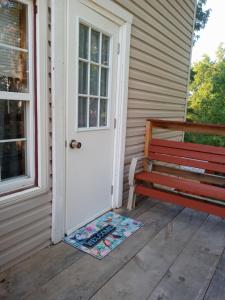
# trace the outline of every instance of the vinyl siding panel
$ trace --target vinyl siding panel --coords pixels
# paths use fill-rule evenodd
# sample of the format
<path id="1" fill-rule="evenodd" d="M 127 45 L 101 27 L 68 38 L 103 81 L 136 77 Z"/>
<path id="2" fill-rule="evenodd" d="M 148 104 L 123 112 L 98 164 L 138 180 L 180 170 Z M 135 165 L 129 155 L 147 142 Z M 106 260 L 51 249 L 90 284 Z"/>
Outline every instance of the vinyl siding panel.
<path id="1" fill-rule="evenodd" d="M 50 193 L 37 197 L 21 201 L 15 204 L 10 204 L 0 207 L 0 272 L 11 264 L 11 263 L 30 255 L 30 251 L 34 252 L 36 248 L 42 244 L 50 244 L 51 232 L 51 194 Z"/>
<path id="2" fill-rule="evenodd" d="M 133 21 L 131 33 L 131 39 L 130 60 L 128 102 L 126 143 L 125 156 L 124 181 L 124 200 L 127 201 L 128 189 L 128 183 L 127 178 L 131 159 L 135 156 L 139 156 L 143 155 L 144 145 L 145 122 L 146 118 L 156 118 L 176 120 L 184 120 L 185 116 L 187 88 L 188 82 L 194 16 L 195 10 L 195 0 L 190 1 L 186 0 L 116 0 L 114 1 L 133 14 Z M 158 130 L 154 132 L 154 136 L 170 140 L 183 140 L 183 132 L 171 132 L 163 130 Z"/>
<path id="3" fill-rule="evenodd" d="M 51 15 L 51 11 L 49 6 L 48 18 L 49 29 L 48 46 L 48 65 L 49 75 L 48 79 L 49 93 L 48 95 L 49 99 L 49 122 L 50 126 L 49 139 L 49 150 L 50 164 L 49 171 L 50 181 L 49 192 L 44 194 L 41 196 L 21 201 L 15 201 L 15 203 L 0 205 L 0 272 L 21 260 L 31 255 L 40 249 L 47 246 L 51 243 L 51 221 L 52 208 L 51 203 L 52 199 L 51 188 L 51 176 L 52 172 L 51 161 L 51 76 L 50 72 L 51 54 L 51 26 L 50 21 Z"/>

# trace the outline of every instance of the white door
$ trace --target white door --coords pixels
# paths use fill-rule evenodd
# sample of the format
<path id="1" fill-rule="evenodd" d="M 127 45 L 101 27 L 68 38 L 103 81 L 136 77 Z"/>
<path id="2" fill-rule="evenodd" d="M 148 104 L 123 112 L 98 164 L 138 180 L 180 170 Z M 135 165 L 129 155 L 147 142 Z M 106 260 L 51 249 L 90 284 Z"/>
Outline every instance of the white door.
<path id="1" fill-rule="evenodd" d="M 68 24 L 67 49 L 67 80 L 68 84 L 67 89 L 67 116 L 66 120 L 67 132 L 67 147 L 66 196 L 66 233 L 68 234 L 113 207 L 111 191 L 113 176 L 114 132 L 114 122 L 116 98 L 116 78 L 117 64 L 118 26 L 103 16 L 82 4 L 77 0 L 68 0 L 68 16 L 67 20 Z"/>

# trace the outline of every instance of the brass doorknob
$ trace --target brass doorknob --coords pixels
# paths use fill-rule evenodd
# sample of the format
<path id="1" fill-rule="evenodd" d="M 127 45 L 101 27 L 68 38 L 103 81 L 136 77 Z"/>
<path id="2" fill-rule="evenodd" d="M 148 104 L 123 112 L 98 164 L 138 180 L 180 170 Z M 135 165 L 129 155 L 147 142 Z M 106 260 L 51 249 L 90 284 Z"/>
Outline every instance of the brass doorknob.
<path id="1" fill-rule="evenodd" d="M 70 148 L 74 149 L 75 148 L 80 149 L 82 145 L 81 143 L 75 140 L 71 140 L 70 144 Z"/>

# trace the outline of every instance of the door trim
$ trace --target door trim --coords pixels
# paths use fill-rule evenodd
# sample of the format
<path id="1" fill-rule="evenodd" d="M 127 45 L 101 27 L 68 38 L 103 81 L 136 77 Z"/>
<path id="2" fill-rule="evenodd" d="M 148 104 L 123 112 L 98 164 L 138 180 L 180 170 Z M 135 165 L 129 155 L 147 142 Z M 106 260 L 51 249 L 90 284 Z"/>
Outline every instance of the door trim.
<path id="1" fill-rule="evenodd" d="M 66 64 L 67 60 L 66 53 L 66 35 L 67 1 L 63 0 L 51 0 L 52 47 L 52 65 L 51 69 L 52 75 L 52 169 L 53 178 L 52 227 L 52 239 L 53 243 L 57 243 L 63 239 L 65 231 L 66 191 L 66 150 L 65 146 L 66 136 L 66 93 L 67 86 L 66 73 L 67 75 Z M 116 110 L 116 115 L 117 125 L 115 131 L 114 153 L 113 176 L 113 191 L 112 208 L 116 208 L 122 205 L 123 176 L 124 166 L 125 144 L 127 116 L 128 83 L 130 43 L 132 16 L 129 12 L 110 0 L 76 0 L 78 4 L 82 3 L 95 11 L 103 15 L 119 26 L 119 32 L 120 52 L 118 56 L 117 83 Z"/>

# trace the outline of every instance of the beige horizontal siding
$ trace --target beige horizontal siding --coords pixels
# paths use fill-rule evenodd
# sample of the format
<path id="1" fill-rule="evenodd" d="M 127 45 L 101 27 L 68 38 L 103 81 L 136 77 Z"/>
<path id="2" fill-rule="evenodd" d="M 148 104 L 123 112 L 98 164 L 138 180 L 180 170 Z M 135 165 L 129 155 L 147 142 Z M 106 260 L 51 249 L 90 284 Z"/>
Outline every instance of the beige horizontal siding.
<path id="1" fill-rule="evenodd" d="M 195 6 L 195 0 L 115 0 L 119 5 L 128 10 L 133 14 L 133 21 L 131 33 L 130 66 L 129 79 L 127 132 L 126 139 L 125 161 L 124 178 L 124 200 L 126 200 L 128 193 L 128 185 L 127 178 L 129 169 L 129 165 L 132 157 L 143 155 L 144 143 L 145 122 L 146 118 L 156 118 L 176 120 L 183 120 L 185 116 L 186 100 L 192 40 L 193 22 Z M 165 139 L 174 140 L 182 140 L 183 136 L 182 132 L 158 131 L 154 132 L 154 136 Z M 137 168 L 141 168 L 140 162 Z"/>
<path id="2" fill-rule="evenodd" d="M 0 271 L 4 269 L 12 261 L 16 261 L 17 258 L 21 258 L 24 255 L 28 255 L 29 251 L 33 250 L 41 244 L 50 244 L 51 230 L 51 193 L 49 193 L 44 195 L 12 204 L 5 205 L 0 207 Z"/>

